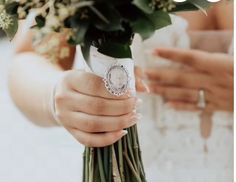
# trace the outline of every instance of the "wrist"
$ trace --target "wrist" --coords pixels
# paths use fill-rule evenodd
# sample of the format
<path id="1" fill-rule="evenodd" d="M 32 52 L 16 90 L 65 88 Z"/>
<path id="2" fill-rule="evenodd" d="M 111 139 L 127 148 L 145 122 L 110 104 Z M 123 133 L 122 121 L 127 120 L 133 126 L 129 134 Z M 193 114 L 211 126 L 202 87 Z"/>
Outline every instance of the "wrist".
<path id="1" fill-rule="evenodd" d="M 57 75 L 51 85 L 50 89 L 50 93 L 48 101 L 48 108 L 50 119 L 55 126 L 62 126 L 62 124 L 57 116 L 56 106 L 55 101 L 55 97 L 57 88 L 61 81 L 64 76 L 65 72 L 61 72 L 61 73 Z"/>

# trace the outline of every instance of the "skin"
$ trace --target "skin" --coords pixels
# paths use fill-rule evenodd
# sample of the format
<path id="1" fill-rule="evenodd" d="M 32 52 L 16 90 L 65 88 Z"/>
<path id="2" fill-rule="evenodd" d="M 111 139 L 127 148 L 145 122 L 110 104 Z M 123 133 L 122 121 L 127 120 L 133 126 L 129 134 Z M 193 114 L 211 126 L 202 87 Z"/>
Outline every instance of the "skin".
<path id="1" fill-rule="evenodd" d="M 150 82 L 149 88 L 151 89 L 151 92 L 161 95 L 169 105 L 177 109 L 184 110 L 198 110 L 197 104 L 199 97 L 199 90 L 203 89 L 205 92 L 205 97 L 207 104 L 205 111 L 211 112 L 216 110 L 233 111 L 233 102 L 234 98 L 233 89 L 233 79 L 234 73 L 233 68 L 234 64 L 233 59 L 231 56 L 225 54 L 215 53 L 214 54 L 195 50 L 187 50 L 162 48 L 155 50 L 154 54 L 172 61 L 181 65 L 181 71 L 174 68 L 159 68 L 146 70 L 146 74 Z"/>
<path id="2" fill-rule="evenodd" d="M 137 68 L 136 74 L 138 78 L 136 79 L 142 79 L 147 78 L 150 83 L 149 88 L 154 93 L 162 96 L 170 106 L 178 110 L 199 110 L 197 104 L 199 97 L 199 90 L 203 89 L 205 91 L 207 106 L 204 110 L 206 112 L 212 112 L 221 110 L 226 111 L 233 111 L 233 57 L 225 54 L 202 52 L 204 51 L 174 49 L 157 49 L 153 54 L 170 60 L 173 62 L 178 62 L 181 68 L 150 68 L 140 71 L 140 68 Z M 192 31 L 219 30 L 233 30 L 233 7 L 231 2 L 221 1 L 208 10 L 208 14 L 207 18 L 202 12 L 192 12 L 178 13 L 189 22 L 189 30 Z M 137 86 L 138 90 L 143 92 L 143 88 Z"/>
<path id="3" fill-rule="evenodd" d="M 226 0 L 220 0 L 222 1 L 213 4 L 207 11 L 207 16 L 203 13 L 199 11 L 177 13 L 181 16 L 187 20 L 189 24 L 189 30 L 233 30 L 234 26 L 234 10 L 232 1 Z"/>
<path id="4" fill-rule="evenodd" d="M 36 54 L 32 45 L 32 39 L 33 33 L 29 31 L 26 36 L 22 36 L 22 32 L 19 33 L 15 40 L 16 50 L 16 54 L 12 63 L 9 76 L 9 84 L 10 92 L 14 102 L 18 107 L 31 121 L 40 126 L 46 127 L 57 126 L 56 120 L 81 143 L 90 147 L 103 147 L 114 143 L 128 133 L 123 128 L 128 128 L 135 124 L 140 116 L 136 112 L 136 108 L 140 101 L 136 98 L 132 97 L 129 93 L 121 97 L 115 97 L 108 93 L 101 78 L 90 73 L 87 73 L 81 70 L 71 70 L 74 58 L 75 48 L 66 44 L 65 36 L 61 35 L 56 35 L 60 38 L 61 46 L 68 46 L 70 49 L 70 56 L 63 60 L 58 60 L 57 64 L 53 64 L 43 56 Z M 55 86 L 55 92 L 54 96 L 55 104 L 55 112 L 56 118 L 54 118 L 51 111 L 50 99 L 53 87 Z"/>

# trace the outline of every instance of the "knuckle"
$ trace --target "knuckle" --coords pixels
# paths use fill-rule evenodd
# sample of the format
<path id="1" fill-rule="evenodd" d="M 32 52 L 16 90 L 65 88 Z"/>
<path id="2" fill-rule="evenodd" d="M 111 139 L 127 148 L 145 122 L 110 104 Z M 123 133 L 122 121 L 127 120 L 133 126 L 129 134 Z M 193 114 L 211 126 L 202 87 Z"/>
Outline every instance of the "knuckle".
<path id="1" fill-rule="evenodd" d="M 181 75 L 183 74 L 176 74 L 176 76 L 174 80 L 174 83 L 176 83 L 180 85 L 183 85 L 186 81 L 185 77 L 183 76 Z"/>
<path id="2" fill-rule="evenodd" d="M 122 119 L 124 120 L 120 120 L 117 124 L 117 130 L 121 130 L 128 127 L 128 122 L 129 124 L 128 120 Z"/>
<path id="3" fill-rule="evenodd" d="M 99 128 L 99 126 L 96 121 L 87 121 L 85 125 L 86 130 L 89 132 L 97 132 Z"/>
<path id="4" fill-rule="evenodd" d="M 67 94 L 63 92 L 58 92 L 60 93 L 56 93 L 54 97 L 55 101 L 56 104 L 59 105 L 62 103 L 64 103 L 65 100 L 68 99 L 68 95 Z"/>
<path id="5" fill-rule="evenodd" d="M 186 55 L 185 60 L 185 61 L 188 65 L 193 66 L 195 64 L 197 57 L 195 52 L 194 54 L 190 54 Z"/>
<path id="6" fill-rule="evenodd" d="M 106 107 L 106 102 L 102 99 L 95 99 L 97 100 L 91 101 L 90 105 L 91 105 L 94 111 L 95 112 L 99 114 L 102 114 L 104 110 Z"/>
<path id="7" fill-rule="evenodd" d="M 124 111 L 128 113 L 129 112 L 133 110 L 135 106 L 135 102 L 134 99 L 130 99 L 126 101 L 123 101 L 122 103 L 122 107 L 124 110 Z"/>
<path id="8" fill-rule="evenodd" d="M 184 99 L 192 101 L 194 100 L 193 94 L 192 96 L 191 92 L 184 92 L 181 94 L 181 98 Z"/>

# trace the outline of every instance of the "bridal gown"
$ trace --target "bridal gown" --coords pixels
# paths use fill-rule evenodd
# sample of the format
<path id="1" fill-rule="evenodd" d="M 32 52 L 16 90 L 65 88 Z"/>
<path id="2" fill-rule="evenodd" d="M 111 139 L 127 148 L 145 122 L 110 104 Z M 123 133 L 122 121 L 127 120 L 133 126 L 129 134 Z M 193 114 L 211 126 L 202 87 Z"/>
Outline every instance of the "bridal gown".
<path id="1" fill-rule="evenodd" d="M 161 97 L 157 96 L 140 95 L 143 99 L 144 103 L 141 111 L 144 117 L 139 123 L 139 131 L 142 148 L 145 167 L 148 181 L 153 182 L 233 182 L 233 114 L 229 113 L 215 113 L 212 118 L 212 129 L 209 137 L 205 138 L 201 136 L 200 121 L 200 113 L 194 112 L 181 112 L 173 110 L 164 104 Z M 156 32 L 152 38 L 142 43 L 138 37 L 134 40 L 133 53 L 137 64 L 142 67 L 179 66 L 170 63 L 159 58 L 153 58 L 150 54 L 150 50 L 156 47 L 169 47 L 190 48 L 190 41 L 186 32 L 187 24 L 182 18 L 172 16 L 173 25 Z"/>
<path id="2" fill-rule="evenodd" d="M 190 112 L 178 112 L 164 105 L 161 97 L 146 95 L 139 95 L 144 101 L 143 105 L 140 111 L 143 115 L 142 120 L 138 123 L 143 157 L 148 182 L 233 182 L 233 115 L 229 113 L 215 113 L 213 117 L 213 126 L 210 137 L 205 139 L 201 136 L 200 127 L 200 113 Z M 139 37 L 136 36 L 132 47 L 134 59 L 138 65 L 142 67 L 155 66 L 178 66 L 161 59 L 156 60 L 150 56 L 150 50 L 154 47 L 158 46 L 186 48 L 190 48 L 190 43 L 189 38 L 186 32 L 187 24 L 184 20 L 178 17 L 172 16 L 173 25 L 156 32 L 152 38 L 142 43 Z M 75 63 L 75 68 L 83 68 L 82 63 L 82 57 L 78 50 Z"/>
<path id="3" fill-rule="evenodd" d="M 216 113 L 213 118 L 213 128 L 210 137 L 206 140 L 201 137 L 200 132 L 200 121 L 198 113 L 184 112 L 177 112 L 169 108 L 163 104 L 160 97 L 154 96 L 140 95 L 144 101 L 141 111 L 143 115 L 142 119 L 138 124 L 144 163 L 148 182 L 233 182 L 233 118 L 231 114 L 223 113 Z M 0 171 L 0 181 L 19 182 L 27 182 L 31 181 L 40 182 L 56 181 L 61 182 L 80 182 L 82 173 L 82 158 L 83 146 L 81 145 L 63 129 L 51 129 L 45 130 L 32 125 L 21 116 L 15 108 L 15 114 L 6 115 L 4 121 L 0 123 L 5 132 L 1 132 L 1 154 L 0 158 L 4 165 Z M 145 52 L 143 46 L 147 47 L 145 48 L 156 46 L 157 42 L 163 46 L 175 46 L 185 48 L 189 47 L 189 41 L 186 32 L 186 23 L 178 18 L 173 18 L 174 25 L 166 28 L 158 32 L 153 38 L 141 44 L 138 37 L 134 42 L 133 50 L 135 61 L 140 65 L 145 67 L 156 63 L 152 58 L 146 59 L 148 52 Z M 75 61 L 74 69 L 81 68 L 81 53 L 78 51 Z M 1 114 L 8 113 L 4 110 L 11 110 L 5 104 Z M 158 64 L 169 64 L 162 60 L 158 60 Z M 6 121 L 13 121 L 12 117 L 17 118 L 13 124 Z M 9 138 L 8 133 L 12 131 L 13 137 Z M 5 142 L 8 137 L 10 142 Z M 12 125 L 6 127 L 8 123 Z M 10 174 L 14 171 L 14 175 Z"/>

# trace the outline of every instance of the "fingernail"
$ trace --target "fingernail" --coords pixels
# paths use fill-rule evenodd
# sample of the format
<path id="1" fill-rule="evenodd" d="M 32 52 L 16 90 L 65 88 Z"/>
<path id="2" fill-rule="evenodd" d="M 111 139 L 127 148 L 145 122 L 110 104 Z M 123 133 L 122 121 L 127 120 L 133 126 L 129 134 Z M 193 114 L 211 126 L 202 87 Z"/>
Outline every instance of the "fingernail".
<path id="1" fill-rule="evenodd" d="M 142 80 L 141 81 L 141 82 L 143 85 L 147 93 L 150 93 L 150 90 L 147 84 Z"/>
<path id="2" fill-rule="evenodd" d="M 134 114 L 138 113 L 137 112 L 137 110 L 135 109 L 131 112 Z"/>
<path id="3" fill-rule="evenodd" d="M 128 131 L 126 130 L 122 130 L 122 136 L 124 136 L 128 134 Z"/>
<path id="4" fill-rule="evenodd" d="M 142 118 L 142 114 L 138 113 L 139 114 L 136 114 L 132 117 L 131 118 L 132 121 L 138 121 Z"/>
<path id="5" fill-rule="evenodd" d="M 136 117 L 138 121 L 139 120 L 142 119 L 143 115 L 142 117 L 142 114 L 138 113 Z"/>
<path id="6" fill-rule="evenodd" d="M 156 49 L 152 51 L 152 55 L 155 56 L 159 56 L 159 53 L 157 49 Z"/>
<path id="7" fill-rule="evenodd" d="M 134 91 L 130 89 L 130 90 L 127 91 L 127 96 L 130 98 L 135 97 L 135 95 Z"/>

